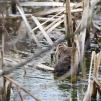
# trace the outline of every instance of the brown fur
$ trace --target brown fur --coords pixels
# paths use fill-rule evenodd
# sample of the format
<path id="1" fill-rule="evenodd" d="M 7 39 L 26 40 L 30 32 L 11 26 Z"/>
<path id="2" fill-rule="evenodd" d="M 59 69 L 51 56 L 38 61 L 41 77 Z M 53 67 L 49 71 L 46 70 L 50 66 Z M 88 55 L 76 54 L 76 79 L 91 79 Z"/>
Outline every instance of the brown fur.
<path id="1" fill-rule="evenodd" d="M 69 71 L 71 66 L 71 62 L 72 48 L 70 47 L 63 47 L 61 46 L 58 51 L 59 51 L 58 54 L 59 52 L 58 56 L 58 58 L 59 56 L 58 61 L 54 68 L 55 69 L 54 72 L 57 76 L 62 75 L 68 71 Z"/>

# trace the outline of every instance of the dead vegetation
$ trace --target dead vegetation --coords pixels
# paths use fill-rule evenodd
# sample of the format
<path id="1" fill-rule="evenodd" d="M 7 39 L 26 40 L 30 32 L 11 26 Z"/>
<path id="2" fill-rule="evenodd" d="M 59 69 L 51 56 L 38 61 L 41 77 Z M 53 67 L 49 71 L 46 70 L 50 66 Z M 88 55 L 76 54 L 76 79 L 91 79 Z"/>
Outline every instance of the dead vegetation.
<path id="1" fill-rule="evenodd" d="M 98 46 L 100 52 L 101 25 L 100 27 L 101 18 L 100 16 L 101 6 L 100 8 L 101 1 L 99 0 L 85 0 L 74 2 L 72 2 L 69 0 L 62 2 L 59 0 L 49 2 L 43 1 L 45 2 L 35 1 L 28 1 L 12 0 L 9 0 L 0 2 L 0 33 L 1 31 L 0 40 L 1 45 L 0 50 L 0 68 L 0 82 L 2 82 L 0 85 L 0 101 L 10 101 L 10 95 L 12 88 L 12 84 L 16 85 L 16 88 L 18 93 L 21 100 L 21 101 L 25 100 L 21 94 L 21 89 L 35 100 L 38 101 L 42 101 L 39 98 L 34 96 L 28 91 L 11 78 L 9 76 L 12 72 L 19 68 L 23 68 L 25 74 L 23 75 L 26 75 L 26 70 L 25 66 L 28 66 L 32 60 L 34 64 L 37 69 L 39 69 L 47 71 L 51 71 L 58 76 L 60 80 L 64 80 L 66 78 L 70 78 L 71 83 L 76 83 L 78 79 L 79 72 L 85 68 L 83 64 L 84 62 L 85 53 L 89 47 L 89 45 L 91 46 L 92 41 L 96 40 L 96 43 Z M 84 97 L 83 101 L 89 101 L 93 98 L 97 98 L 97 93 L 101 96 L 101 85 L 98 79 L 99 70 L 101 59 L 101 52 L 97 53 L 94 51 L 89 53 L 92 53 L 89 71 L 88 86 L 87 91 Z M 39 59 L 37 63 L 33 61 L 38 57 L 45 54 L 48 55 L 50 50 L 54 53 L 51 56 L 51 58 L 54 62 L 52 66 L 52 61 L 51 62 L 51 66 L 47 66 L 42 62 L 45 61 L 44 56 L 43 57 L 43 61 L 40 60 Z M 80 72 L 83 74 L 83 71 Z M 24 59 L 22 58 L 25 57 Z"/>

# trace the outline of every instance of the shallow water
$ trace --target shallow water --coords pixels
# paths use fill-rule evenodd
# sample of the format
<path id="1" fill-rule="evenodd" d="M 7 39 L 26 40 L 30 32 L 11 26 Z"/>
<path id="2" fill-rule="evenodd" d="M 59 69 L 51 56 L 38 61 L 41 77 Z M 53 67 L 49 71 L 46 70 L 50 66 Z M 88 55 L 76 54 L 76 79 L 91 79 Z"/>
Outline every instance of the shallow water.
<path id="1" fill-rule="evenodd" d="M 24 77 L 24 70 L 22 69 L 17 69 L 17 70 L 13 72 L 12 76 L 14 80 L 15 80 L 20 84 L 26 89 L 31 92 L 31 94 L 37 97 L 42 101 L 83 101 L 83 98 L 85 94 L 88 84 L 87 78 L 88 80 L 89 66 L 90 68 L 89 64 L 91 59 L 90 60 L 91 55 L 90 57 L 91 52 L 87 54 L 86 53 L 85 64 L 83 67 L 82 71 L 83 75 L 79 75 L 78 78 L 78 82 L 73 85 L 71 84 L 69 79 L 66 79 L 62 81 L 61 80 L 57 80 L 54 78 L 54 74 L 51 72 L 45 71 L 47 72 L 40 70 L 36 69 L 33 65 L 34 63 L 32 62 L 30 66 L 29 64 L 26 68 L 26 74 Z M 48 53 L 47 55 L 41 56 L 39 57 L 44 60 L 42 61 L 38 58 L 33 61 L 38 62 L 46 63 L 44 62 L 50 63 L 50 56 Z M 14 94 L 12 94 L 11 99 L 11 101 L 21 101 L 19 95 L 18 95 L 16 90 L 14 88 Z M 23 94 L 24 101 L 35 101 L 34 99 L 27 94 L 22 91 L 21 92 L 22 96 Z M 13 95 L 17 96 L 16 97 L 15 100 L 13 100 Z M 101 101 L 101 100 L 98 99 L 97 101 Z M 100 77 L 101 79 L 101 74 Z"/>
<path id="2" fill-rule="evenodd" d="M 86 64 L 82 67 L 86 69 L 84 71 L 84 69 L 82 70 L 84 74 L 78 76 L 78 82 L 73 85 L 71 84 L 69 79 L 62 80 L 58 80 L 54 78 L 54 74 L 51 72 L 45 71 L 47 72 L 40 70 L 36 69 L 33 65 L 34 64 L 32 61 L 31 65 L 26 66 L 26 74 L 24 77 L 24 70 L 22 69 L 18 69 L 12 73 L 12 76 L 14 80 L 15 80 L 26 89 L 31 92 L 31 94 L 35 96 L 41 100 L 42 101 L 83 101 L 83 98 L 85 94 L 88 84 L 87 78 L 88 79 L 89 68 L 90 58 L 92 56 L 88 56 L 92 53 L 88 53 L 87 55 L 86 53 L 85 63 Z M 19 96 L 14 86 L 13 94 L 11 96 L 11 101 L 21 101 Z M 27 94 L 22 91 L 21 92 L 22 96 L 23 94 L 24 101 L 35 101 L 34 99 Z M 41 56 L 41 59 L 46 60 L 41 63 L 46 62 L 50 63 L 49 54 L 47 55 Z M 37 62 L 41 62 L 42 61 L 38 58 L 35 60 L 33 61 Z M 15 100 L 13 100 L 13 95 L 17 96 L 16 97 Z M 101 100 L 96 100 L 99 101 Z"/>
<path id="3" fill-rule="evenodd" d="M 34 67 L 33 64 L 35 63 L 30 63 L 31 65 L 26 66 L 26 74 L 24 77 L 24 70 L 22 69 L 18 69 L 12 73 L 12 75 L 13 79 L 17 81 L 20 84 L 26 89 L 31 92 L 31 94 L 35 96 L 41 100 L 42 101 L 83 101 L 83 98 L 86 92 L 88 84 L 88 77 L 90 61 L 91 60 L 90 57 L 91 52 L 89 53 L 88 51 L 88 55 L 86 52 L 85 59 L 85 65 L 83 65 L 82 74 L 80 71 L 80 75 L 78 77 L 78 82 L 73 85 L 71 84 L 69 79 L 61 80 L 59 80 L 55 79 L 54 74 L 52 72 L 39 70 Z M 39 62 L 46 63 L 44 62 L 50 63 L 50 59 L 49 56 L 51 55 L 47 54 L 49 55 L 40 56 L 41 60 L 42 58 L 43 60 L 42 62 L 38 57 L 35 61 L 34 59 L 35 62 Z M 21 101 L 19 95 L 18 95 L 16 90 L 14 88 L 14 94 L 12 94 L 11 99 L 11 101 Z M 21 92 L 22 96 L 23 94 L 24 101 L 35 101 L 34 99 L 27 94 L 22 91 Z M 13 95 L 17 96 L 16 97 L 15 100 L 13 100 Z M 101 77 L 101 71 L 99 77 L 100 79 Z M 101 101 L 101 98 L 100 100 L 98 99 L 97 101 Z M 92 100 L 95 101 L 97 100 Z"/>
<path id="4" fill-rule="evenodd" d="M 71 86 L 71 84 L 67 79 L 63 81 L 55 80 L 54 77 L 53 73 L 49 72 L 48 72 L 37 70 L 36 69 L 32 67 L 29 67 L 25 70 L 27 70 L 27 74 L 23 78 L 24 71 L 20 69 L 18 69 L 15 73 L 14 71 L 13 78 L 15 80 L 25 88 L 31 92 L 32 94 L 40 99 L 42 100 L 40 101 L 82 101 L 86 86 L 86 83 L 83 81 L 79 81 L 73 86 Z M 21 92 L 24 98 L 24 101 L 34 101 L 34 99 L 26 94 L 22 91 L 22 92 Z M 19 98 L 19 96 L 17 96 L 17 92 L 15 90 L 14 94 L 18 97 L 16 97 L 16 101 L 20 101 Z M 12 94 L 11 101 L 13 101 L 13 96 Z"/>

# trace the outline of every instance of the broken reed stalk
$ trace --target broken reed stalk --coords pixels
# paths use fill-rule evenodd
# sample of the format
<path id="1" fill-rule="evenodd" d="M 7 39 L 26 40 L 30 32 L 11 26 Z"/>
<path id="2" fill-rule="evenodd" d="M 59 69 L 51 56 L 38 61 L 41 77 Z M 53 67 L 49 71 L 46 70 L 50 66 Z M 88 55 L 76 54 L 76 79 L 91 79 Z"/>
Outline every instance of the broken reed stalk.
<path id="1" fill-rule="evenodd" d="M 45 16 L 49 15 L 62 11 L 64 11 L 65 14 L 66 12 L 64 7 L 59 7 L 57 8 L 52 8 L 49 10 L 50 9 L 43 11 L 41 11 L 33 14 L 36 16 Z M 75 9 L 71 9 L 71 13 L 79 13 L 83 11 L 82 8 L 79 8 Z"/>
<path id="2" fill-rule="evenodd" d="M 61 19 L 58 21 L 51 27 L 47 30 L 47 33 L 50 33 L 51 32 L 62 23 L 64 22 L 64 19 Z"/>
<path id="3" fill-rule="evenodd" d="M 6 32 L 5 29 L 5 20 L 3 12 L 2 13 L 2 46 L 1 55 L 2 61 L 2 65 L 1 66 L 3 71 L 3 67 L 4 55 L 4 49 L 5 37 L 4 32 Z"/>
<path id="4" fill-rule="evenodd" d="M 91 79 L 92 70 L 94 58 L 95 56 L 95 51 L 92 52 L 92 53 L 90 66 L 89 74 L 88 85 L 90 83 Z"/>
<path id="5" fill-rule="evenodd" d="M 90 101 L 92 97 L 95 99 L 97 95 L 97 90 L 96 83 L 94 79 L 92 81 L 91 78 L 92 74 L 97 80 L 98 76 L 99 69 L 101 58 L 101 52 L 97 54 L 94 53 L 96 52 L 92 52 L 92 56 L 91 61 L 89 75 L 89 79 L 88 84 L 89 82 L 86 94 L 84 97 L 83 101 Z M 95 67 L 93 69 L 93 73 L 90 71 L 92 71 L 92 67 Z"/>
<path id="6" fill-rule="evenodd" d="M 50 21 L 54 18 L 60 15 L 63 11 L 60 11 L 60 12 L 50 18 L 41 24 L 41 26 L 48 23 Z M 34 28 L 33 27 L 33 31 L 37 30 L 39 27 L 38 26 Z"/>
<path id="7" fill-rule="evenodd" d="M 2 101 L 10 101 L 10 93 L 11 87 L 11 83 L 4 78 L 2 78 L 1 85 L 3 82 L 3 87 L 2 88 L 3 90 L 2 95 L 2 99 L 1 97 Z M 5 27 L 5 19 L 3 11 L 2 13 L 2 28 L 1 26 L 2 30 L 1 28 L 2 32 L 2 44 L 1 55 L 1 59 L 2 63 L 1 64 L 2 68 L 2 72 L 4 70 L 3 66 L 4 68 L 4 51 L 5 37 L 5 33 L 7 33 L 8 35 L 8 33 Z"/>
<path id="8" fill-rule="evenodd" d="M 71 39 L 72 36 L 71 35 L 73 34 L 73 30 L 72 17 L 71 13 L 70 0 L 66 0 L 66 23 L 67 29 L 66 27 L 67 38 L 68 46 L 70 46 L 71 48 L 72 44 L 72 37 Z"/>
<path id="9" fill-rule="evenodd" d="M 38 40 L 35 35 L 35 34 L 31 28 L 31 26 L 29 24 L 25 15 L 22 7 L 21 6 L 20 7 L 18 3 L 17 8 L 18 10 L 21 15 L 22 18 L 25 23 L 26 26 L 29 32 L 29 34 L 28 34 L 31 39 L 33 37 L 34 40 L 39 47 L 39 43 Z"/>
<path id="10" fill-rule="evenodd" d="M 5 78 L 4 79 L 4 89 L 2 99 L 2 101 L 10 101 L 11 88 L 11 82 Z"/>
<path id="11" fill-rule="evenodd" d="M 93 79 L 96 85 L 98 91 L 101 97 L 101 84 L 97 79 L 97 78 L 93 76 Z"/>
<path id="12" fill-rule="evenodd" d="M 52 67 L 50 67 L 40 63 L 39 62 L 36 66 L 37 68 L 42 70 L 49 71 L 54 71 L 54 68 Z"/>
<path id="13" fill-rule="evenodd" d="M 40 21 L 39 23 L 38 19 L 34 16 L 31 17 L 32 19 L 39 28 L 46 39 L 49 44 L 52 45 L 53 43 L 53 41 L 51 40 L 49 36 L 44 29 L 42 25 L 41 27 Z"/>
<path id="14" fill-rule="evenodd" d="M 4 61 L 3 63 L 4 59 L 4 21 L 5 23 L 3 15 L 3 11 L 1 12 L 2 14 L 2 20 L 1 29 L 2 33 L 1 31 L 2 37 L 2 41 L 1 45 L 2 43 L 1 48 L 1 68 L 0 68 L 2 72 L 3 70 L 3 65 Z M 2 78 L 1 84 L 3 84 L 2 89 L 6 89 L 5 88 L 4 84 L 5 86 L 4 78 Z M 2 91 L 2 93 L 1 97 L 2 95 L 1 99 L 4 100 L 3 93 Z M 6 99 L 6 96 L 5 97 Z"/>
<path id="15" fill-rule="evenodd" d="M 96 55 L 94 59 L 94 65 L 93 74 L 97 79 L 99 74 L 99 69 L 101 57 L 101 52 L 97 54 Z M 94 98 L 96 98 L 97 94 L 97 91 L 96 84 L 93 79 L 93 88 L 92 95 L 90 95 Z"/>
<path id="16" fill-rule="evenodd" d="M 80 50 L 78 36 L 76 34 L 74 37 L 74 42 L 75 42 L 72 47 L 73 47 L 72 50 L 71 63 L 71 82 L 73 83 L 77 81 L 77 79 L 78 67 L 80 60 Z M 76 47 L 75 45 L 76 43 Z"/>
<path id="17" fill-rule="evenodd" d="M 22 1 L 21 6 L 26 7 L 30 7 L 28 6 L 32 7 L 30 6 L 34 7 L 32 6 L 36 7 L 34 6 L 41 7 L 63 7 L 63 2 L 52 2 L 54 1 L 50 2 L 49 1 L 47 2 L 36 2 L 31 1 L 27 2 L 23 2 Z M 40 1 L 41 1 L 42 0 L 40 0 Z"/>
<path id="18" fill-rule="evenodd" d="M 71 9 L 70 4 L 70 0 L 66 0 L 66 11 L 67 15 L 66 13 L 67 17 L 67 21 L 68 29 L 68 33 L 71 34 L 73 33 L 73 29 L 72 20 Z"/>
<path id="19" fill-rule="evenodd" d="M 32 95 L 30 92 L 20 85 L 15 81 L 9 77 L 5 75 L 4 74 L 4 78 L 5 78 L 10 81 L 10 82 L 14 84 L 25 92 L 35 100 L 38 101 L 42 101 L 40 99 Z"/>
<path id="20" fill-rule="evenodd" d="M 80 38 L 79 42 L 80 40 L 80 51 L 81 57 L 80 55 L 81 59 L 80 62 L 82 63 L 84 55 L 84 52 L 85 42 L 87 31 L 86 33 L 88 21 L 89 15 L 89 8 L 90 10 L 89 5 L 89 0 L 85 0 L 86 3 L 85 6 L 82 16 L 81 22 L 80 23 L 80 27 L 82 28 L 79 28 L 83 30 L 80 31 L 79 40 Z"/>
<path id="21" fill-rule="evenodd" d="M 3 62 L 4 58 L 3 60 L 4 56 L 4 33 L 2 31 L 2 43 L 1 56 L 1 67 L 3 71 Z"/>
<path id="22" fill-rule="evenodd" d="M 73 83 L 77 81 L 77 69 L 78 65 L 76 63 L 77 55 L 76 57 L 77 53 L 76 50 L 77 52 L 76 48 L 73 47 L 72 51 L 71 64 L 71 82 Z"/>
<path id="23" fill-rule="evenodd" d="M 91 100 L 91 96 L 92 90 L 93 85 L 91 81 L 91 77 L 93 64 L 95 53 L 93 50 L 91 57 L 90 69 L 89 72 L 88 85 L 86 93 L 83 99 L 83 101 L 90 101 Z"/>
<path id="24" fill-rule="evenodd" d="M 45 31 L 46 29 L 48 33 L 50 32 L 48 30 L 52 27 L 53 27 L 53 25 L 60 21 L 64 18 L 64 14 L 61 15 L 54 21 L 46 27 L 45 26 Z"/>

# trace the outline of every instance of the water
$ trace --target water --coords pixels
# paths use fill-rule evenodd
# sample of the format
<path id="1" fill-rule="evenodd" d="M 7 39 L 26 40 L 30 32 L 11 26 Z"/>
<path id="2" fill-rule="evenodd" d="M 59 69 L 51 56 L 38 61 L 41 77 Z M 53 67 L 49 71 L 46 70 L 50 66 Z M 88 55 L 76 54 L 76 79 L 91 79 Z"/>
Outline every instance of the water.
<path id="1" fill-rule="evenodd" d="M 91 53 L 87 53 L 85 59 L 85 65 L 82 67 L 86 69 L 84 70 L 83 68 L 83 72 L 84 74 L 82 75 L 81 71 L 80 74 L 78 77 L 78 82 L 73 85 L 71 84 L 69 79 L 61 80 L 59 80 L 55 79 L 54 74 L 51 72 L 46 71 L 46 72 L 41 70 L 37 70 L 34 65 L 28 66 L 26 68 L 26 74 L 24 78 L 23 74 L 24 76 L 24 70 L 20 69 L 17 70 L 13 72 L 12 76 L 14 80 L 15 80 L 31 93 L 33 95 L 37 97 L 42 101 L 83 101 L 83 98 L 86 92 L 88 84 L 88 77 L 90 61 Z M 27 94 L 22 91 L 21 92 L 22 96 L 23 94 L 24 101 L 35 101 L 34 99 Z M 44 55 L 44 59 L 45 58 L 43 62 L 45 62 L 45 61 L 49 63 L 48 58 L 50 61 L 49 57 L 49 53 L 48 55 Z M 17 96 L 15 101 L 19 101 L 20 101 L 19 96 L 17 93 L 18 92 L 14 90 L 14 95 L 16 95 Z M 11 96 L 11 101 L 14 101 L 13 98 L 13 93 Z M 38 59 L 35 61 L 40 61 L 40 62 L 42 61 Z M 101 74 L 100 72 L 99 78 L 101 78 Z M 101 101 L 101 98 L 100 100 L 98 99 L 97 101 Z M 40 58 L 43 59 L 43 56 Z"/>
<path id="2" fill-rule="evenodd" d="M 73 85 L 71 84 L 69 79 L 61 80 L 59 80 L 55 79 L 54 74 L 51 72 L 46 71 L 46 72 L 41 70 L 37 70 L 34 65 L 33 60 L 31 64 L 31 65 L 26 66 L 26 74 L 24 77 L 24 70 L 22 69 L 18 69 L 12 73 L 12 78 L 16 81 L 26 89 L 33 95 L 40 99 L 42 101 L 83 101 L 83 98 L 86 92 L 88 84 L 88 80 L 89 66 L 90 68 L 89 64 L 91 59 L 89 58 L 91 57 L 90 54 L 92 53 L 89 53 L 85 55 L 87 56 L 85 60 L 85 66 L 83 66 L 85 69 L 85 73 L 83 69 L 83 74 L 84 73 L 83 76 L 81 72 L 80 73 L 81 75 L 78 76 L 78 82 Z M 50 55 L 48 52 L 46 56 L 45 54 L 39 57 L 42 59 L 40 59 L 38 58 L 34 60 L 35 62 L 50 63 Z M 11 95 L 11 101 L 21 101 L 19 96 L 15 88 L 17 88 L 13 85 L 14 86 L 13 93 Z M 23 91 L 21 89 L 21 93 L 23 96 L 24 101 L 35 101 L 35 100 Z M 13 100 L 14 95 L 16 96 L 15 100 Z M 96 100 L 99 101 L 101 100 Z M 42 60 L 43 58 L 43 62 Z M 101 78 L 101 75 L 100 76 Z"/>
<path id="3" fill-rule="evenodd" d="M 26 89 L 30 91 L 32 94 L 40 99 L 42 100 L 40 101 L 72 101 L 70 100 L 75 101 L 82 101 L 84 94 L 84 93 L 86 89 L 83 88 L 86 88 L 86 84 L 85 82 L 81 83 L 83 81 L 77 81 L 79 82 L 72 87 L 70 82 L 67 80 L 69 79 L 67 79 L 63 81 L 55 80 L 54 77 L 53 73 L 49 72 L 41 71 L 36 69 L 32 67 L 27 67 L 29 68 L 26 68 L 27 73 L 24 78 L 23 76 L 24 72 L 22 69 L 18 69 L 17 71 L 12 74 L 14 80 L 15 80 L 20 84 Z M 22 91 L 21 92 L 24 98 L 24 101 L 34 101 L 34 99 Z M 14 101 L 18 101 L 19 97 L 16 91 L 14 91 L 15 95 L 17 95 L 16 100 Z M 11 97 L 11 101 L 13 101 L 13 94 Z"/>

